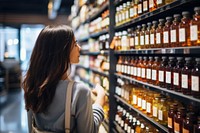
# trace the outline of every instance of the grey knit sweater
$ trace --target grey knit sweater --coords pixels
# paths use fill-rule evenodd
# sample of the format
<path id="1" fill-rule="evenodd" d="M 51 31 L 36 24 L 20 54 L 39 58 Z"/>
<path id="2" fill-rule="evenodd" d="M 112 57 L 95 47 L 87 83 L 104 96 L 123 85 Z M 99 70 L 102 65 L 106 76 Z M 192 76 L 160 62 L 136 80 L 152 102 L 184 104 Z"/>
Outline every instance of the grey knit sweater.
<path id="1" fill-rule="evenodd" d="M 101 106 L 96 104 L 92 104 L 91 93 L 91 91 L 86 86 L 81 83 L 75 82 L 72 92 L 71 116 L 70 125 L 73 133 L 98 133 L 98 130 L 100 125 L 104 118 L 104 114 L 103 110 Z M 59 133 L 63 133 L 65 132 L 64 127 L 65 127 L 64 123 L 65 113 L 65 106 L 66 92 L 67 86 L 69 81 L 64 80 L 60 80 L 58 84 L 56 90 L 55 95 L 52 102 L 48 108 L 48 112 L 44 114 L 44 113 L 33 114 L 34 117 L 36 122 L 37 127 L 40 129 L 52 131 Z M 31 118 L 32 114 L 32 111 L 28 111 L 29 133 L 31 130 L 31 126 L 32 122 Z"/>

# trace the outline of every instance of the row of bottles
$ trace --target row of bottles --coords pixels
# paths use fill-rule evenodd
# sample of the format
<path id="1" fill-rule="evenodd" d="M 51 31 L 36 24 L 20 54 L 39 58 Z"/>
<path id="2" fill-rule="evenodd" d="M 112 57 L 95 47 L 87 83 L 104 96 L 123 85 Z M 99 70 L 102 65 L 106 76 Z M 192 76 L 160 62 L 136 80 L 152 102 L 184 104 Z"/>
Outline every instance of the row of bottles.
<path id="1" fill-rule="evenodd" d="M 168 4 L 174 1 L 175 0 L 133 0 L 125 2 L 120 5 L 116 7 L 115 22 L 116 26 L 118 26 L 122 24 L 126 23 L 139 16 L 145 13 L 150 12 L 166 4 Z"/>
<path id="2" fill-rule="evenodd" d="M 135 79 L 164 88 L 172 90 L 179 92 L 181 92 L 186 95 L 191 95 L 197 98 L 200 98 L 200 58 L 196 58 L 194 59 L 190 57 L 186 57 L 185 59 L 182 57 L 169 57 L 169 58 L 165 56 L 161 57 L 155 56 L 157 57 L 150 57 L 152 56 L 146 57 L 147 56 L 142 57 L 142 56 L 137 57 L 131 56 L 119 56 L 118 61 L 116 67 L 116 72 L 120 74 L 126 75 Z"/>
<path id="3" fill-rule="evenodd" d="M 155 127 L 151 125 L 143 119 L 140 117 L 136 115 L 138 114 L 131 112 L 133 111 L 127 110 L 121 106 L 119 104 L 117 107 L 117 112 L 115 116 L 115 120 L 117 124 L 121 127 L 121 129 L 127 133 L 158 133 L 159 131 L 159 130 L 155 128 Z"/>
<path id="4" fill-rule="evenodd" d="M 194 9 L 195 13 L 193 16 L 193 20 L 192 18 L 191 20 L 190 13 L 186 11 L 182 12 L 182 19 L 180 14 L 174 14 L 174 19 L 171 17 L 166 17 L 166 22 L 165 19 L 159 19 L 159 23 L 158 21 L 149 22 L 146 24 L 139 25 L 135 28 L 130 28 L 126 30 L 118 32 L 115 33 L 115 50 L 120 50 L 141 49 L 155 48 L 172 47 L 177 47 L 196 46 L 200 46 L 200 32 L 199 34 L 200 28 L 200 7 L 195 7 Z"/>
<path id="5" fill-rule="evenodd" d="M 197 124 L 198 120 L 197 121 L 198 116 L 200 116 L 199 110 L 199 106 L 192 103 L 185 105 L 182 103 L 168 96 L 163 95 L 157 92 L 148 90 L 149 89 L 139 87 L 135 85 L 127 83 L 124 83 L 124 81 L 120 79 L 118 79 L 118 85 L 116 88 L 117 92 L 116 93 L 135 108 L 141 111 L 141 113 L 145 114 L 149 117 L 153 119 L 155 121 L 163 125 L 168 127 L 170 133 L 174 133 L 173 132 L 177 133 L 182 133 L 182 130 L 186 130 L 191 131 L 188 133 L 193 133 L 194 128 L 192 127 L 196 127 L 199 131 Z M 180 113 L 184 113 L 184 115 L 182 114 Z"/>

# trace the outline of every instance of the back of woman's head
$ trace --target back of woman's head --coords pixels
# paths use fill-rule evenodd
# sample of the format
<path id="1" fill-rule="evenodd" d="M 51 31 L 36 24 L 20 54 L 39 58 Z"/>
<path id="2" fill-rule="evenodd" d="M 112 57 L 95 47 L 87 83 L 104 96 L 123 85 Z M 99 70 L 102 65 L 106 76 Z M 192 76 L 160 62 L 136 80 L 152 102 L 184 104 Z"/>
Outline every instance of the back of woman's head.
<path id="1" fill-rule="evenodd" d="M 58 25 L 56 26 L 48 26 L 43 29 L 40 33 L 37 39 L 31 56 L 29 68 L 27 72 L 26 76 L 22 85 L 25 91 L 25 97 L 26 109 L 31 109 L 35 112 L 45 112 L 46 109 L 51 102 L 53 98 L 57 84 L 62 77 L 67 71 L 70 66 L 70 52 L 72 47 L 72 43 L 74 39 L 74 35 L 72 29 L 69 27 L 65 25 Z"/>

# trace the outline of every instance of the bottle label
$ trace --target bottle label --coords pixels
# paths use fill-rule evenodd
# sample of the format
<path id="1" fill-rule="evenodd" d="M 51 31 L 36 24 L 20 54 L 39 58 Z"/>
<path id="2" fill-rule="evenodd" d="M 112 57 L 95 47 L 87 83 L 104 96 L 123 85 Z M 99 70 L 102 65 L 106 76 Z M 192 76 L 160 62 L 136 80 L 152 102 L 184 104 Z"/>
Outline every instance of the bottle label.
<path id="1" fill-rule="evenodd" d="M 176 30 L 171 30 L 171 42 L 176 42 Z"/>
<path id="2" fill-rule="evenodd" d="M 118 124 L 121 124 L 122 119 L 120 118 L 122 117 L 119 117 L 118 122 Z"/>
<path id="3" fill-rule="evenodd" d="M 134 46 L 134 38 L 132 36 L 130 39 L 130 45 L 131 47 Z"/>
<path id="4" fill-rule="evenodd" d="M 126 123 L 125 123 L 124 129 L 126 132 L 128 128 L 128 124 Z"/>
<path id="5" fill-rule="evenodd" d="M 160 33 L 156 33 L 156 44 L 161 44 L 161 38 Z"/>
<path id="6" fill-rule="evenodd" d="M 147 69 L 147 79 L 151 79 L 151 69 Z"/>
<path id="7" fill-rule="evenodd" d="M 142 109 L 146 110 L 146 100 L 142 100 Z"/>
<path id="8" fill-rule="evenodd" d="M 142 103 L 142 102 L 141 98 L 138 98 L 138 105 L 137 103 L 138 107 L 141 107 Z"/>
<path id="9" fill-rule="evenodd" d="M 156 80 L 155 81 L 158 79 L 156 78 L 157 76 L 156 70 L 152 70 L 152 80 Z"/>
<path id="10" fill-rule="evenodd" d="M 134 67 L 134 76 L 137 76 L 137 67 Z"/>
<path id="11" fill-rule="evenodd" d="M 151 113 L 151 103 L 147 102 L 147 112 L 150 113 Z"/>
<path id="12" fill-rule="evenodd" d="M 138 4 L 138 14 L 142 13 L 142 4 Z"/>
<path id="13" fill-rule="evenodd" d="M 154 0 L 149 0 L 149 8 L 152 8 L 154 5 Z"/>
<path id="14" fill-rule="evenodd" d="M 163 39 L 164 37 L 163 42 L 164 43 L 169 43 L 169 35 L 168 31 L 164 31 L 163 34 Z"/>
<path id="15" fill-rule="evenodd" d="M 197 76 L 191 76 L 191 89 L 192 91 L 196 91 L 199 92 L 199 77 Z"/>
<path id="16" fill-rule="evenodd" d="M 131 66 L 131 75 L 134 75 L 134 68 L 135 67 Z"/>
<path id="17" fill-rule="evenodd" d="M 186 32 L 185 28 L 180 28 L 179 31 L 179 42 L 185 42 L 186 40 L 186 33 L 184 32 Z"/>
<path id="18" fill-rule="evenodd" d="M 173 76 L 174 74 L 173 80 L 173 84 L 177 86 L 179 85 L 179 73 L 175 73 L 174 71 L 174 73 Z"/>
<path id="19" fill-rule="evenodd" d="M 184 128 L 183 129 L 183 133 L 190 133 L 189 130 L 188 130 Z"/>
<path id="20" fill-rule="evenodd" d="M 160 82 L 164 82 L 164 71 L 159 70 L 159 80 Z"/>
<path id="21" fill-rule="evenodd" d="M 133 95 L 133 104 L 136 105 L 137 105 L 137 96 L 135 95 Z"/>
<path id="22" fill-rule="evenodd" d="M 132 8 L 131 7 L 129 11 L 130 13 L 130 14 L 131 19 L 134 15 L 134 9 Z"/>
<path id="23" fill-rule="evenodd" d="M 139 45 L 138 42 L 139 44 L 139 40 L 137 39 L 139 39 L 137 35 L 135 38 L 135 46 Z"/>
<path id="24" fill-rule="evenodd" d="M 128 65 L 127 68 L 127 74 L 131 74 L 131 66 Z"/>
<path id="25" fill-rule="evenodd" d="M 157 117 L 157 107 L 153 106 L 153 116 L 156 117 Z"/>
<path id="26" fill-rule="evenodd" d="M 176 133 L 180 133 L 180 130 L 179 123 L 174 122 L 174 132 Z"/>
<path id="27" fill-rule="evenodd" d="M 170 85 L 171 81 L 171 72 L 167 71 L 166 72 L 166 83 L 169 83 Z"/>
<path id="28" fill-rule="evenodd" d="M 144 36 L 140 36 L 140 45 L 144 45 Z"/>
<path id="29" fill-rule="evenodd" d="M 144 72 L 146 72 L 145 68 L 142 68 L 142 78 L 145 78 L 146 73 Z"/>
<path id="30" fill-rule="evenodd" d="M 122 21 L 125 20 L 125 13 L 120 14 L 122 15 Z"/>
<path id="31" fill-rule="evenodd" d="M 188 89 L 188 75 L 182 74 L 182 86 L 181 84 L 182 88 Z"/>
<path id="32" fill-rule="evenodd" d="M 140 77 L 141 77 L 141 68 L 139 66 L 137 69 L 137 76 Z"/>
<path id="33" fill-rule="evenodd" d="M 143 10 L 144 12 L 148 10 L 148 4 L 147 0 L 145 1 L 143 1 Z"/>
<path id="34" fill-rule="evenodd" d="M 191 41 L 196 41 L 198 38 L 198 26 L 196 25 L 191 25 L 190 28 L 190 37 Z"/>
<path id="35" fill-rule="evenodd" d="M 172 118 L 168 117 L 168 128 L 172 128 Z"/>
<path id="36" fill-rule="evenodd" d="M 149 35 L 145 35 L 145 45 L 149 45 Z"/>
<path id="37" fill-rule="evenodd" d="M 158 5 L 163 3 L 163 1 L 161 0 L 157 0 L 157 3 Z"/>
<path id="38" fill-rule="evenodd" d="M 151 45 L 155 44 L 154 41 L 154 34 L 150 34 L 150 43 Z"/>
<path id="39" fill-rule="evenodd" d="M 160 110 L 158 112 L 158 118 L 159 120 L 163 120 L 163 112 L 164 111 Z"/>

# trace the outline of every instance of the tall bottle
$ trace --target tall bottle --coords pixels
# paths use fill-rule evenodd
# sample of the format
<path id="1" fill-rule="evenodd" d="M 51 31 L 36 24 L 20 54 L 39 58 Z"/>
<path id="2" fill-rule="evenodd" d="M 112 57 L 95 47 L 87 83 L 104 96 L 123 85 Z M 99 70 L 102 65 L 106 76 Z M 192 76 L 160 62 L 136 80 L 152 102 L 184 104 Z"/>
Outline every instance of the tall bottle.
<path id="1" fill-rule="evenodd" d="M 145 32 L 145 48 L 149 48 L 150 46 L 150 36 L 151 24 L 152 26 L 151 22 L 148 22 L 147 24 L 148 26 Z"/>
<path id="2" fill-rule="evenodd" d="M 142 15 L 143 13 L 143 0 L 137 0 L 139 1 L 138 4 L 138 15 Z"/>
<path id="3" fill-rule="evenodd" d="M 192 58 L 191 57 L 187 57 L 186 59 L 185 57 L 186 63 L 183 69 L 182 68 L 181 79 L 182 79 L 181 86 L 183 94 L 190 95 L 191 93 L 191 71 L 193 68 L 192 62 Z"/>
<path id="4" fill-rule="evenodd" d="M 195 14 L 195 16 L 194 14 L 192 21 L 191 19 L 190 28 L 190 35 L 191 45 L 194 46 L 199 46 L 200 44 L 200 7 L 196 7 L 194 8 Z"/>
<path id="5" fill-rule="evenodd" d="M 159 24 L 157 29 L 156 30 L 156 43 L 155 47 L 158 48 L 163 47 L 163 28 L 165 24 L 165 20 L 163 19 L 159 19 Z"/>
<path id="6" fill-rule="evenodd" d="M 168 113 L 168 129 L 169 133 L 174 133 L 174 117 L 177 112 L 178 108 L 178 104 L 175 103 L 171 105 L 170 106 Z"/>
<path id="7" fill-rule="evenodd" d="M 129 45 L 129 49 L 134 49 L 134 38 L 133 29 L 129 28 L 128 31 Z"/>
<path id="8" fill-rule="evenodd" d="M 158 25 L 158 22 L 156 21 L 151 22 L 153 23 L 153 25 L 150 31 L 150 47 L 153 48 L 156 46 L 156 29 Z"/>
<path id="9" fill-rule="evenodd" d="M 135 49 L 140 49 L 141 47 L 140 42 L 140 38 L 141 26 L 139 25 L 138 24 L 137 29 L 135 33 Z"/>
<path id="10" fill-rule="evenodd" d="M 181 22 L 179 25 L 179 42 L 180 46 L 184 47 L 187 46 L 191 46 L 190 39 L 190 23 L 191 19 L 190 18 L 190 13 L 186 11 L 182 12 L 183 19 L 182 17 Z"/>
<path id="11" fill-rule="evenodd" d="M 158 80 L 158 72 L 160 64 L 160 58 L 159 57 L 155 57 L 155 60 L 152 66 L 152 84 L 154 85 L 158 85 L 159 81 Z"/>
<path id="12" fill-rule="evenodd" d="M 145 34 L 146 28 L 146 24 L 142 24 L 142 29 L 140 33 L 140 43 L 141 49 L 145 48 Z"/>
<path id="13" fill-rule="evenodd" d="M 139 0 L 134 0 L 134 18 L 137 18 L 138 16 L 138 4 Z"/>
<path id="14" fill-rule="evenodd" d="M 193 133 L 193 127 L 197 120 L 197 118 L 193 112 L 189 112 L 191 113 L 187 113 L 186 119 L 183 120 L 183 129 L 182 127 L 183 133 Z"/>
<path id="15" fill-rule="evenodd" d="M 141 65 L 141 70 L 142 68 L 141 72 L 142 70 L 141 77 L 143 82 L 144 82 L 148 81 L 146 79 L 146 74 L 147 64 L 148 60 L 147 62 L 147 57 L 143 57 L 143 63 Z"/>
<path id="16" fill-rule="evenodd" d="M 166 84 L 166 88 L 172 90 L 173 88 L 173 68 L 175 67 L 176 63 L 176 61 L 174 57 L 169 57 L 170 62 L 169 63 L 166 67 L 165 75 L 166 77 L 165 76 L 166 81 L 165 79 Z"/>
<path id="17" fill-rule="evenodd" d="M 173 23 L 170 28 L 170 43 L 171 41 L 170 47 L 178 47 L 179 45 L 179 24 L 181 20 L 181 18 L 180 14 L 174 14 L 174 19 Z"/>
<path id="18" fill-rule="evenodd" d="M 168 109 L 166 101 L 166 98 L 161 98 L 160 103 L 158 107 L 158 119 L 159 121 L 158 122 L 163 125 L 166 126 L 167 126 L 168 113 Z"/>
<path id="19" fill-rule="evenodd" d="M 149 0 L 143 0 L 143 13 L 145 13 L 149 12 Z"/>
<path id="20" fill-rule="evenodd" d="M 137 66 L 137 80 L 140 80 L 141 81 L 142 68 L 141 68 L 143 60 L 142 61 L 142 56 L 140 56 L 139 59 Z"/>
<path id="21" fill-rule="evenodd" d="M 150 92 L 146 94 L 148 95 L 147 96 L 146 103 L 147 101 L 146 109 L 146 113 L 148 117 L 153 117 L 152 113 L 153 115 L 153 94 L 154 93 Z"/>
<path id="22" fill-rule="evenodd" d="M 152 66 L 154 61 L 153 57 L 149 57 L 149 60 L 147 66 L 146 72 L 147 74 L 146 75 L 147 83 L 152 84 Z"/>
<path id="23" fill-rule="evenodd" d="M 196 61 L 196 65 L 195 66 L 193 70 L 192 68 L 191 77 L 191 92 L 192 96 L 193 96 L 200 99 L 200 58 L 196 58 L 195 61 Z"/>
<path id="24" fill-rule="evenodd" d="M 168 64 L 168 60 L 166 56 L 163 56 L 162 59 L 162 61 L 159 67 L 159 86 L 165 88 L 165 71 L 166 67 Z"/>
<path id="25" fill-rule="evenodd" d="M 173 69 L 173 90 L 178 91 L 176 92 L 181 92 L 182 91 L 181 88 L 181 82 L 182 84 L 181 75 L 182 69 L 184 66 L 184 61 L 183 57 L 177 57 L 178 62 L 177 62 L 175 67 Z"/>
<path id="26" fill-rule="evenodd" d="M 153 102 L 153 114 L 152 112 L 154 121 L 158 121 L 156 122 L 160 121 L 158 119 L 158 109 L 160 102 L 160 97 L 154 97 Z"/>
<path id="27" fill-rule="evenodd" d="M 186 109 L 181 107 L 181 108 L 178 109 L 178 111 L 174 116 L 174 132 L 177 133 L 175 132 L 180 133 L 182 133 L 182 129 L 183 125 L 182 125 L 184 117 L 185 119 L 186 113 Z"/>
<path id="28" fill-rule="evenodd" d="M 169 47 L 170 45 L 170 27 L 172 23 L 172 17 L 166 17 L 167 22 L 166 20 L 165 25 L 163 28 L 163 43 L 164 47 Z"/>

